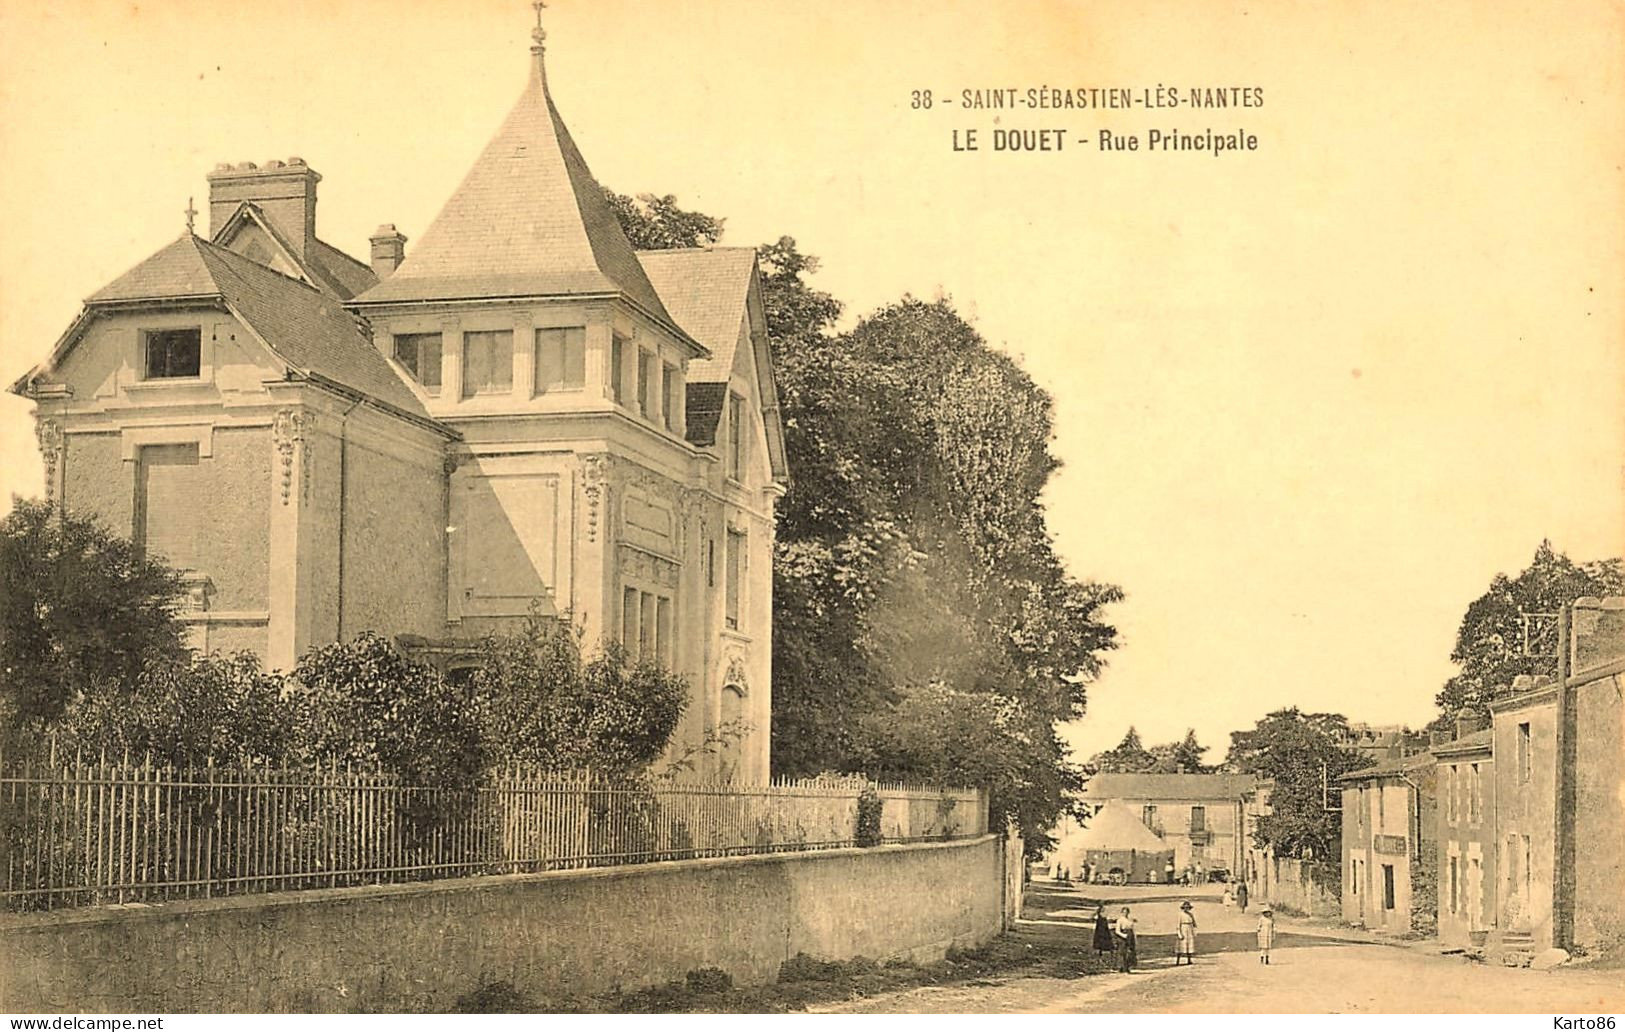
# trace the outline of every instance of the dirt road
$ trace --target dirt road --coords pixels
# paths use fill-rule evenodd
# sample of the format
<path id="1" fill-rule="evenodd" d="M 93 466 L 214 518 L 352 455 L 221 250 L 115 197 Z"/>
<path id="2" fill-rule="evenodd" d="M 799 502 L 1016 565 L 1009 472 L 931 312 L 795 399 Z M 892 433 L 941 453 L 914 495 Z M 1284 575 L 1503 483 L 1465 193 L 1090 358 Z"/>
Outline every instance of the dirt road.
<path id="1" fill-rule="evenodd" d="M 1032 888 L 1018 934 L 1038 949 L 1079 953 L 1089 951 L 1094 901 L 1106 896 L 1110 914 L 1128 904 L 1139 921 L 1142 967 L 1138 972 L 1052 977 L 1011 977 L 970 985 L 922 988 L 825 1008 L 831 1012 L 880 1013 L 1306 1012 L 1311 1013 L 1509 1012 L 1577 1015 L 1620 1012 L 1625 1006 L 1619 971 L 1589 972 L 1580 969 L 1539 972 L 1488 966 L 1424 949 L 1371 944 L 1335 937 L 1337 933 L 1281 923 L 1270 967 L 1258 963 L 1255 938 L 1257 912 L 1227 911 L 1208 889 L 1193 897 L 1199 931 L 1197 964 L 1173 967 L 1172 944 L 1181 899 L 1176 886 L 1131 889 L 1073 888 L 1037 884 Z"/>

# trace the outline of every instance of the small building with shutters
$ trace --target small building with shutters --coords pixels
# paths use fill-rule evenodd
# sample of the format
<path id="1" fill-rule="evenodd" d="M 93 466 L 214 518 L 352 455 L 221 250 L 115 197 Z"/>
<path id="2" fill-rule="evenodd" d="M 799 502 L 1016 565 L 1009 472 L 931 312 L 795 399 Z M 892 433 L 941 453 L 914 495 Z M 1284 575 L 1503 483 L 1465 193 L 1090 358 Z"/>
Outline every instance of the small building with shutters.
<path id="1" fill-rule="evenodd" d="M 1253 775 L 1177 773 L 1105 773 L 1096 774 L 1085 783 L 1082 795 L 1085 802 L 1096 806 L 1117 805 L 1138 816 L 1140 823 L 1172 850 L 1176 878 L 1187 873 L 1200 882 L 1213 878 L 1240 878 L 1244 868 L 1246 838 L 1245 803 L 1258 784 Z"/>
<path id="2" fill-rule="evenodd" d="M 1435 758 L 1429 753 L 1421 753 L 1343 775 L 1339 780 L 1342 790 L 1342 916 L 1347 923 L 1402 934 L 1414 930 L 1413 909 L 1419 879 L 1432 880 L 1436 865 L 1437 836 Z M 1431 919 L 1431 901 L 1426 904 Z"/>

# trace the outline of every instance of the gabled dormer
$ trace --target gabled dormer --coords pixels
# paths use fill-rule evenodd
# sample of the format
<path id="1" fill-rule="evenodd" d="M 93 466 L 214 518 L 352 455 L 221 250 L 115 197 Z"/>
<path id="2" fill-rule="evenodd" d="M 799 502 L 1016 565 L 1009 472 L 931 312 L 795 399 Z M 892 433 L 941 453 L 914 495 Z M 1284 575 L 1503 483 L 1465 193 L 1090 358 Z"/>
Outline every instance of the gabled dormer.
<path id="1" fill-rule="evenodd" d="M 258 163 L 219 164 L 208 176 L 210 190 L 209 209 L 212 242 L 344 301 L 374 286 L 379 279 L 371 268 L 317 237 L 315 211 L 320 175 L 299 157 Z"/>

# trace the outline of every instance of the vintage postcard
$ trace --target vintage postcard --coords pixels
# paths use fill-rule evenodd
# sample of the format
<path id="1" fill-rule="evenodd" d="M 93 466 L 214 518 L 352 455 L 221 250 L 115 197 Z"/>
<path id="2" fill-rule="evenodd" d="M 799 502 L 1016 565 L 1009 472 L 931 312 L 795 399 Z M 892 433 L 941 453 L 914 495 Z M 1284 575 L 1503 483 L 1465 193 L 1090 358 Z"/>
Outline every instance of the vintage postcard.
<path id="1" fill-rule="evenodd" d="M 1625 33 L 1620 3 L 838 0 L 318 0 L 292 5 L 166 0 L 9 1 L 0 7 L 0 773 L 0 1011 L 61 1016 L 227 1013 L 1533 1013 L 1594 1030 L 1625 1000 Z"/>

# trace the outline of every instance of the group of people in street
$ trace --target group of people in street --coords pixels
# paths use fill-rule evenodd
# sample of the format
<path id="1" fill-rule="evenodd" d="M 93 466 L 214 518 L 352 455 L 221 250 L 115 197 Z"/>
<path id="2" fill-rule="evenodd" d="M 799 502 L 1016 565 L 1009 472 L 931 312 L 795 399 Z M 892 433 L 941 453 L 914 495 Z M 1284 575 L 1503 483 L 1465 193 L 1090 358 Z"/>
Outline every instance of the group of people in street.
<path id="1" fill-rule="evenodd" d="M 1114 920 L 1107 919 L 1105 904 L 1097 904 L 1094 917 L 1093 946 L 1098 954 L 1115 954 L 1120 972 L 1131 973 L 1138 965 L 1137 921 L 1129 907 L 1123 907 L 1119 916 Z M 1192 902 L 1188 900 L 1181 904 L 1175 944 L 1175 966 L 1194 964 L 1197 946 L 1197 923 Z M 1256 930 L 1260 964 L 1268 965 L 1275 938 L 1275 923 L 1271 906 L 1265 905 L 1261 910 Z M 1239 901 L 1243 913 L 1246 909 L 1246 886 L 1242 884 L 1235 900 L 1226 892 L 1225 905 L 1228 912 L 1233 902 Z"/>

